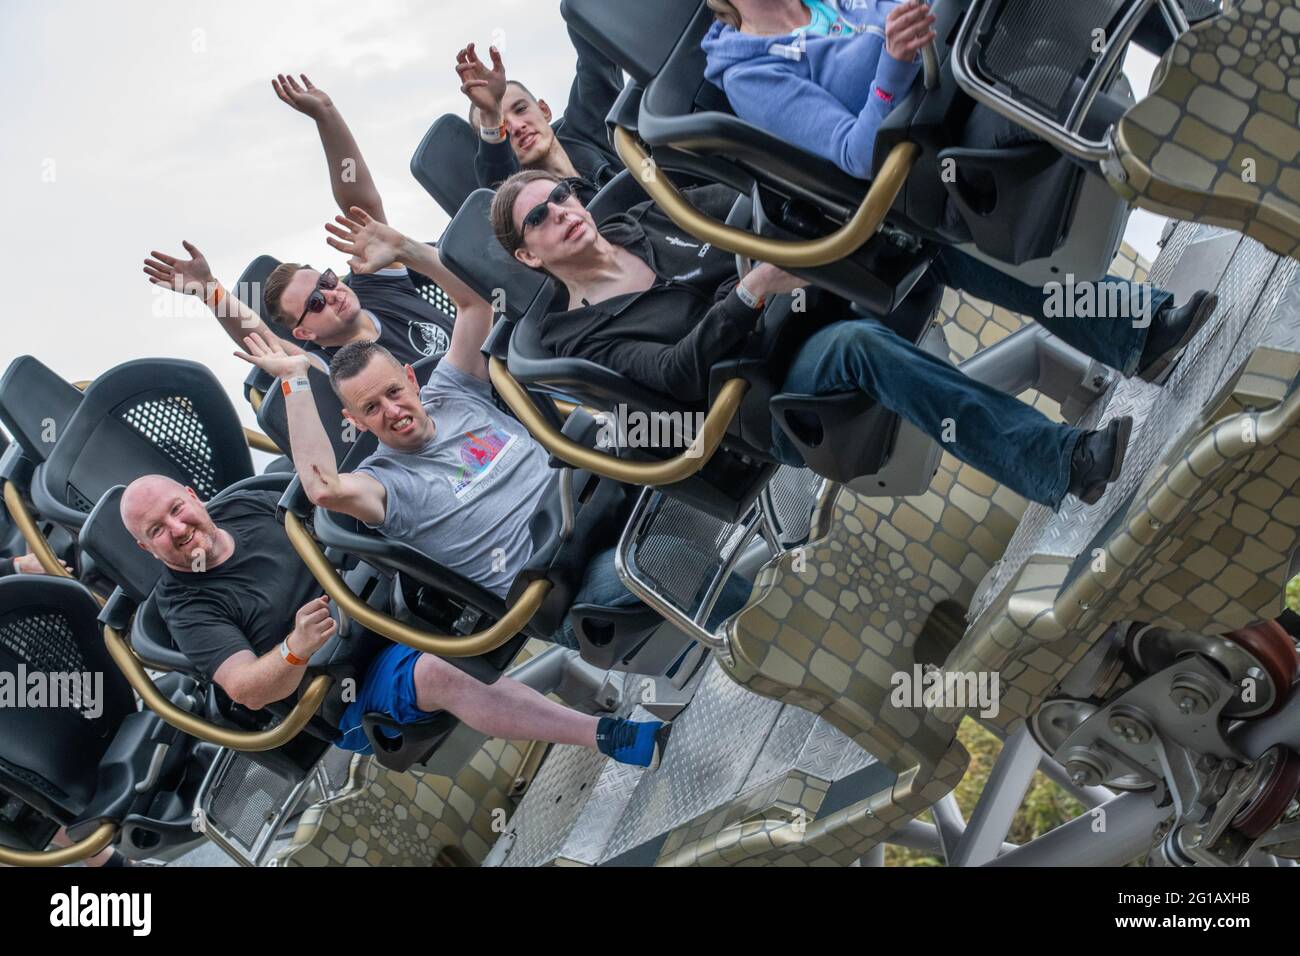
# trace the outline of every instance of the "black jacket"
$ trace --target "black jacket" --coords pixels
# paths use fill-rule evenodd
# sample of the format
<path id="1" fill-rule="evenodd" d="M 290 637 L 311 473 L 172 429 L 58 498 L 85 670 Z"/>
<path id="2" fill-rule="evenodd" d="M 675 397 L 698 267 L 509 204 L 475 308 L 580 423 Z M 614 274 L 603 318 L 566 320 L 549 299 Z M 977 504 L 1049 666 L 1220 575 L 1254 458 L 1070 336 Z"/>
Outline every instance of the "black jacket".
<path id="1" fill-rule="evenodd" d="M 599 230 L 607 240 L 628 249 L 646 262 L 659 278 L 650 289 L 569 310 L 552 311 L 538 323 L 542 343 L 557 356 L 582 357 L 619 372 L 641 385 L 686 403 L 707 401 L 709 372 L 714 363 L 740 355 L 761 314 L 745 305 L 734 292 L 737 281 L 734 255 L 704 244 L 677 228 L 653 203 L 646 202 L 600 223 Z M 722 186 L 712 186 L 690 191 L 690 199 L 703 213 L 724 220 L 737 194 Z M 556 302 L 567 304 L 565 290 L 560 286 Z"/>
<path id="2" fill-rule="evenodd" d="M 564 116 L 551 126 L 581 178 L 574 183 L 578 196 L 585 203 L 623 168 L 621 162 L 608 144 L 605 126 L 605 119 L 623 87 L 622 71 L 570 28 L 569 35 L 578 56 L 575 77 Z M 480 139 L 475 160 L 475 172 L 480 186 L 495 188 L 500 182 L 519 171 L 520 167 L 508 140 L 493 145 Z"/>

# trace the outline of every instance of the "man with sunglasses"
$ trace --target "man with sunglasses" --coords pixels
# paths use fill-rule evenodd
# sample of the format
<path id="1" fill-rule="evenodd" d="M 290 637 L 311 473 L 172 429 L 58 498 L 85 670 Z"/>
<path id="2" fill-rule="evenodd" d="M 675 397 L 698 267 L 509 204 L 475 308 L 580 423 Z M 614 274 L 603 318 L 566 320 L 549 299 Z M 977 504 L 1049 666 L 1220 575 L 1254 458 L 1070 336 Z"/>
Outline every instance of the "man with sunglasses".
<path id="1" fill-rule="evenodd" d="M 499 50 L 490 47 L 491 68 L 480 60 L 472 43 L 458 52 L 456 71 L 462 83 L 461 90 L 470 101 L 469 122 L 480 136 L 474 169 L 480 186 L 493 187 L 521 169 L 544 169 L 569 180 L 585 203 L 624 167 L 608 143 L 605 120 L 624 84 L 620 69 L 570 28 L 569 37 L 578 55 L 576 73 L 563 119 L 553 122 L 550 107 L 516 80 L 508 80 Z"/>
<path id="2" fill-rule="evenodd" d="M 319 272 L 310 266 L 284 262 L 273 271 L 263 287 L 263 298 L 279 334 L 214 278 L 202 253 L 188 241 L 181 243 L 191 258 L 183 259 L 153 250 L 143 266 L 150 283 L 203 299 L 231 339 L 239 346 L 251 332 L 283 339 L 288 353 L 306 353 L 323 372 L 328 370 L 329 361 L 339 348 L 356 341 L 377 341 L 406 364 L 449 348 L 450 334 L 431 320 L 447 321 L 443 314 L 417 294 L 406 269 L 387 269 L 372 275 L 356 275 L 346 284 L 330 269 Z M 488 309 L 485 301 L 441 267 L 433 278 L 459 310 Z M 431 261 L 437 262 L 437 251 L 431 247 Z"/>
<path id="3" fill-rule="evenodd" d="M 556 310 L 543 317 L 539 327 L 542 343 L 558 355 L 586 358 L 621 373 L 641 385 L 681 401 L 706 402 L 712 366 L 761 347 L 785 392 L 820 395 L 860 390 L 943 443 L 951 453 L 1022 496 L 1056 509 L 1069 494 L 1094 504 L 1120 474 L 1133 419 L 1121 416 L 1093 432 L 1054 422 L 1024 402 L 964 376 L 958 369 L 911 344 L 878 322 L 852 313 L 844 301 L 810 288 L 799 329 L 805 337 L 792 348 L 770 348 L 760 321 L 767 299 L 806 287 L 806 281 L 768 264 L 759 264 L 738 282 L 732 255 L 690 242 L 653 203 L 643 203 L 598 225 L 587 210 L 553 175 L 534 170 L 515 175 L 498 189 L 490 211 L 493 230 L 505 249 L 523 264 L 546 273 L 559 285 Z M 697 190 L 691 200 L 708 216 L 725 219 L 733 195 L 710 188 Z M 1150 360 L 1171 361 L 1182 347 L 1177 335 L 1151 325 Z M 797 450 L 774 424 L 771 451 L 791 466 L 803 464 Z"/>

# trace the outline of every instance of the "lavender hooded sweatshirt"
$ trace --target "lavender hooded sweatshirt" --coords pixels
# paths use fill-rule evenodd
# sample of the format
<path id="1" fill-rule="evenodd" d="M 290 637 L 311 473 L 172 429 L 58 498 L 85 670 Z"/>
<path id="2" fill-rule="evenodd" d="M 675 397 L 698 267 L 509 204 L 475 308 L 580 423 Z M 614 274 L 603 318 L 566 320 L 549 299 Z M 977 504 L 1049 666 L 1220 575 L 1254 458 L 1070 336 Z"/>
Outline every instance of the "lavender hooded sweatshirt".
<path id="1" fill-rule="evenodd" d="M 723 89 L 738 117 L 828 160 L 855 177 L 872 177 L 874 140 L 883 119 L 907 94 L 920 73 L 920 61 L 902 63 L 886 51 L 884 28 L 887 15 L 900 0 L 828 0 L 858 32 L 850 37 L 808 35 L 754 36 L 718 22 L 713 25 L 701 44 L 707 56 L 705 77 Z"/>

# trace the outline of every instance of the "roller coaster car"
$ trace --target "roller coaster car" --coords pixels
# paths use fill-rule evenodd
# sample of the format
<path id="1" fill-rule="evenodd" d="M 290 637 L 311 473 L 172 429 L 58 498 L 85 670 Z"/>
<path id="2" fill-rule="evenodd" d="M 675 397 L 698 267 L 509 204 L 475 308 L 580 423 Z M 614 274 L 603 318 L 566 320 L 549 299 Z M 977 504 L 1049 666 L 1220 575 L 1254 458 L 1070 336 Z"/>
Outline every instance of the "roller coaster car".
<path id="1" fill-rule="evenodd" d="M 449 216 L 455 216 L 467 197 L 479 187 L 474 161 L 479 141 L 477 134 L 463 117 L 446 113 L 434 122 L 413 154 L 410 164 L 411 174 Z"/>
<path id="2" fill-rule="evenodd" d="M 879 129 L 874 149 L 875 177 L 869 182 L 852 177 L 827 161 L 735 117 L 722 91 L 704 79 L 705 56 L 699 45 L 714 16 L 700 0 L 677 0 L 655 5 L 597 0 L 565 0 L 561 10 L 568 23 L 627 71 L 633 79 L 610 115 L 614 144 L 627 165 L 640 173 L 647 190 L 678 224 L 703 240 L 786 268 L 881 315 L 889 314 L 910 292 L 939 244 L 957 245 L 1015 277 L 1038 283 L 1071 273 L 1081 280 L 1102 277 L 1118 246 L 1129 211 L 1097 171 L 1088 171 L 1047 142 L 997 149 L 965 148 L 961 137 L 975 102 L 954 79 L 955 40 L 979 1 L 943 0 L 935 4 L 937 47 L 927 66 L 927 80 L 898 104 Z M 1057 44 L 1081 48 L 1080 77 L 1066 76 L 1062 96 L 1080 107 L 1080 129 L 1097 136 L 1132 102 L 1118 62 L 1130 33 L 1114 36 L 1104 54 L 1091 54 L 1091 29 L 1150 5 L 1148 0 L 1071 4 L 1072 17 L 1053 35 L 1053 44 L 1033 48 L 1015 68 L 1056 81 L 1070 71 L 1059 65 Z M 687 169 L 752 196 L 753 231 L 731 229 L 686 207 L 665 170 Z M 1026 15 L 1020 2 L 1001 2 L 986 17 L 992 30 L 1021 19 L 1039 31 L 1041 18 Z"/>
<path id="3" fill-rule="evenodd" d="M 62 578 L 21 576 L 0 580 L 0 674 L 12 679 L 19 695 L 27 693 L 32 675 L 43 673 L 52 694 L 58 683 L 74 688 L 71 703 L 0 707 L 0 863 L 15 865 L 59 865 L 86 859 L 113 843 L 128 858 L 174 855 L 203 837 L 192 828 L 191 808 L 216 751 L 168 725 L 148 709 L 138 710 L 129 685 L 109 660 L 96 623 L 97 603 L 80 583 Z M 174 700 L 187 700 L 196 692 L 194 682 L 175 673 L 160 679 L 161 692 Z M 43 852 L 59 826 L 66 827 L 72 846 Z"/>
<path id="4" fill-rule="evenodd" d="M 391 640 L 442 656 L 483 682 L 494 682 L 515 658 L 529 636 L 548 641 L 568 616 L 573 624 L 582 658 L 597 668 L 651 673 L 667 668 L 689 646 L 690 638 L 664 625 L 658 614 L 646 607 L 609 607 L 573 602 L 594 556 L 614 546 L 634 504 L 628 488 L 579 471 L 561 469 L 531 522 L 532 557 L 518 575 L 505 601 L 406 544 L 383 537 L 350 517 L 314 508 L 296 481 L 281 502 L 292 543 L 342 610 L 366 627 Z M 363 598 L 336 575 L 330 558 L 348 567 L 359 563 L 378 572 L 381 592 L 394 616 L 363 604 Z M 581 441 L 594 442 L 595 423 L 579 409 L 566 424 L 566 433 Z M 361 435 L 340 468 L 349 471 L 376 450 L 374 435 Z M 417 378 L 424 382 L 436 364 L 436 356 L 416 365 Z"/>

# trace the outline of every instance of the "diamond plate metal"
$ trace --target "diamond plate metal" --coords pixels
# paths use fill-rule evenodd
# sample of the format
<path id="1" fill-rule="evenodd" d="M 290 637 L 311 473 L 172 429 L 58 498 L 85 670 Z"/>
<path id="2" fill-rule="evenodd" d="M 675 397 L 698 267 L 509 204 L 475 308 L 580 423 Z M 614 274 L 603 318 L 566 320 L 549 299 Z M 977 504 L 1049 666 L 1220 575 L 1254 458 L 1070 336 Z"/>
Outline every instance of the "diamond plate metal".
<path id="1" fill-rule="evenodd" d="M 1216 277 L 1220 304 L 1211 322 L 1198 334 L 1163 389 L 1132 379 L 1120 379 L 1088 412 L 1078 424 L 1085 429 L 1123 415 L 1133 415 L 1135 424 L 1122 475 L 1097 505 L 1088 506 L 1070 497 L 1055 514 L 1042 505 L 1030 504 L 986 586 L 982 585 L 968 618 L 973 622 L 992 605 L 1032 555 L 1077 556 L 1121 507 L 1148 481 L 1154 468 L 1195 421 L 1231 370 L 1227 368 L 1230 356 L 1248 354 L 1255 343 L 1241 340 L 1272 273 L 1277 269 L 1278 258 L 1257 243 L 1211 227 L 1180 223 L 1151 269 L 1151 283 L 1206 286 Z M 1221 264 L 1228 244 L 1234 249 L 1225 269 Z"/>
<path id="2" fill-rule="evenodd" d="M 692 703 L 675 723 L 674 731 L 663 763 L 655 773 L 643 775 L 606 849 L 605 858 L 610 859 L 725 802 L 740 791 L 765 743 L 782 707 L 779 702 L 758 696 L 734 683 L 713 660 Z"/>
<path id="3" fill-rule="evenodd" d="M 864 752 L 845 735 L 823 719 L 818 718 L 806 740 L 793 769 L 829 782 L 843 775 L 838 770 L 848 757 L 856 758 Z"/>
<path id="4" fill-rule="evenodd" d="M 571 746 L 553 746 L 505 831 L 515 836 L 515 843 L 502 866 L 538 866 L 552 861 L 560 856 L 607 762 L 607 758 L 594 749 Z"/>
<path id="5" fill-rule="evenodd" d="M 818 718 L 810 712 L 797 707 L 786 705 L 782 709 L 748 775 L 739 788 L 743 792 L 785 775 L 797 760 Z"/>

